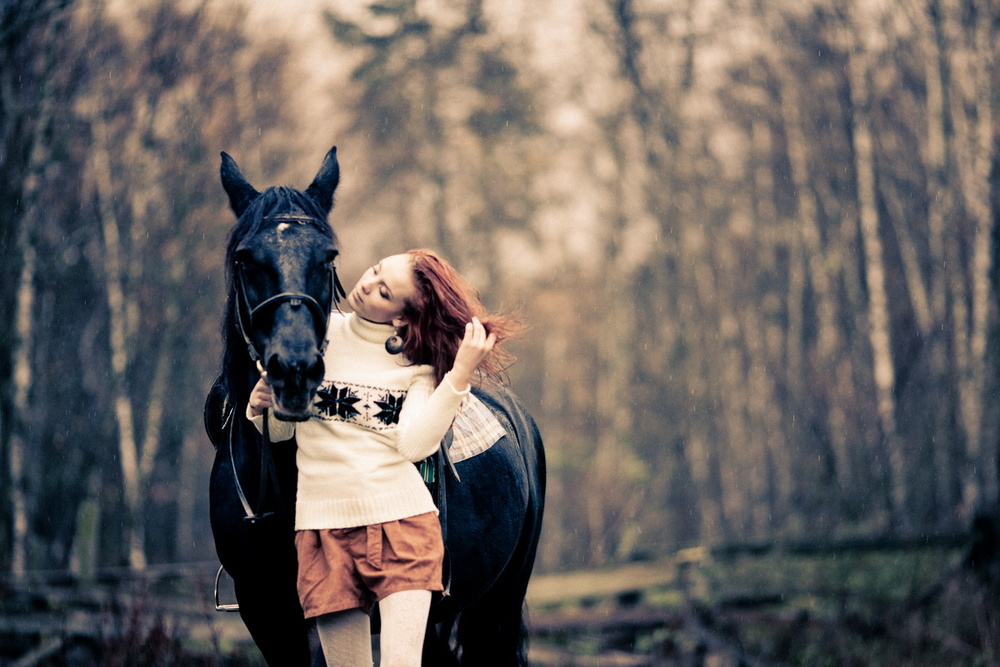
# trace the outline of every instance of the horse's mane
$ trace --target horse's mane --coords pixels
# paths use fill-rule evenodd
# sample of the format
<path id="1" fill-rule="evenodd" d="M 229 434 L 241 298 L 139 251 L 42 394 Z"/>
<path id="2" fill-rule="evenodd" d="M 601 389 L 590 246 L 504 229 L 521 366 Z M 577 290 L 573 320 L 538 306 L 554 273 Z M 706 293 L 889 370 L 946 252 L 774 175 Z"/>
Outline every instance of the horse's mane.
<path id="1" fill-rule="evenodd" d="M 336 244 L 337 240 L 335 232 L 329 223 L 327 214 L 310 196 L 295 188 L 284 186 L 277 186 L 266 189 L 251 202 L 230 232 L 225 256 L 226 300 L 222 324 L 223 354 L 219 378 L 226 397 L 240 409 L 244 409 L 258 374 L 249 355 L 246 344 L 239 330 L 236 318 L 236 289 L 233 270 L 236 250 L 245 239 L 253 236 L 270 226 L 278 224 L 274 217 L 279 214 L 290 213 L 310 218 L 312 226 Z"/>

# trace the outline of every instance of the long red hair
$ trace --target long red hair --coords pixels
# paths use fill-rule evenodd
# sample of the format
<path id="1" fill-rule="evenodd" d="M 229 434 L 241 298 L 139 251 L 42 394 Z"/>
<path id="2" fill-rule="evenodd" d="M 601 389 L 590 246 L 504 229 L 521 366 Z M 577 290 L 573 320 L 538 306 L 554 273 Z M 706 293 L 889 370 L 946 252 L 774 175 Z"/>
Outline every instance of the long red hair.
<path id="1" fill-rule="evenodd" d="M 403 353 L 411 362 L 431 365 L 434 369 L 435 383 L 439 384 L 452 366 L 465 332 L 466 324 L 477 316 L 488 333 L 496 334 L 496 345 L 476 370 L 480 381 L 485 378 L 502 383 L 507 381 L 506 370 L 515 359 L 501 344 L 524 329 L 514 316 L 488 313 L 481 301 L 477 290 L 445 260 L 431 250 L 415 249 L 406 252 L 410 257 L 417 297 L 405 303 L 402 313 L 408 323 L 399 331 L 404 340 Z"/>

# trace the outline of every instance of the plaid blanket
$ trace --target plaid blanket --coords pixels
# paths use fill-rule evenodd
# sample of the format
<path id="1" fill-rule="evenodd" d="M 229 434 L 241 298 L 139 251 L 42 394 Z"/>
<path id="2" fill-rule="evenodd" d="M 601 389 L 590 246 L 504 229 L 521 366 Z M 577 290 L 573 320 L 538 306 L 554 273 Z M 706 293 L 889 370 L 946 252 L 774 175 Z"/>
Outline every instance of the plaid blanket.
<path id="1" fill-rule="evenodd" d="M 453 441 L 449 451 L 451 460 L 456 463 L 480 454 L 492 447 L 506 432 L 492 412 L 476 397 L 470 393 L 463 401 L 453 423 Z"/>

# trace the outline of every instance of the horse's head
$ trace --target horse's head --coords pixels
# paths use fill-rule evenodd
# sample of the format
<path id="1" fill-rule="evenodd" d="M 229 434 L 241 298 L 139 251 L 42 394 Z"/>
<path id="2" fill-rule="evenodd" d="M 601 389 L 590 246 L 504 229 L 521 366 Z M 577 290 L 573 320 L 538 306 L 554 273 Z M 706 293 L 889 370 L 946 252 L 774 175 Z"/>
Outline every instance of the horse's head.
<path id="1" fill-rule="evenodd" d="M 333 266 L 338 253 L 336 236 L 327 220 L 340 175 L 335 147 L 330 150 L 311 185 L 304 191 L 286 187 L 271 187 L 260 193 L 245 179 L 234 159 L 222 152 L 221 180 L 237 219 L 227 247 L 227 347 L 238 347 L 238 340 L 245 344 L 249 359 L 265 371 L 274 396 L 274 414 L 281 419 L 296 421 L 307 419 L 309 407 L 324 374 L 323 353 L 330 312 L 341 288 Z M 243 363 L 245 377 L 253 377 L 253 363 Z M 227 360 L 239 359 L 236 353 L 227 349 Z M 239 393 L 249 394 L 248 387 Z"/>

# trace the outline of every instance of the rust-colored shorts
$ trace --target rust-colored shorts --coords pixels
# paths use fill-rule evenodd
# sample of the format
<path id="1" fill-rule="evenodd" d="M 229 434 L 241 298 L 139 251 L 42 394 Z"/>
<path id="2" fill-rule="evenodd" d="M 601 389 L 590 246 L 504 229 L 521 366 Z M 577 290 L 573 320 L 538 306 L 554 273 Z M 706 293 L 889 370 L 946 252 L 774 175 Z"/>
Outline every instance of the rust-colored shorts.
<path id="1" fill-rule="evenodd" d="M 295 540 L 298 557 L 298 593 L 306 618 L 359 607 L 369 612 L 377 601 L 395 592 L 414 590 L 443 591 L 443 564 L 444 548 L 439 520 L 434 512 L 395 521 L 353 528 L 296 531 Z"/>

